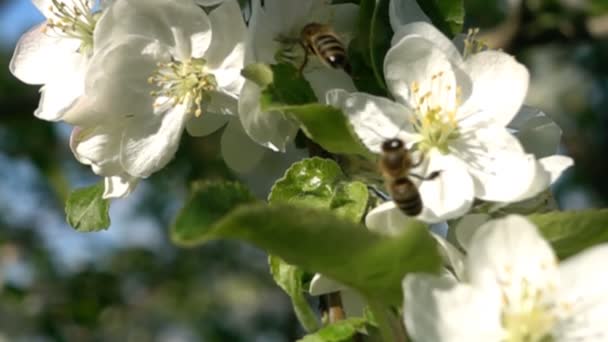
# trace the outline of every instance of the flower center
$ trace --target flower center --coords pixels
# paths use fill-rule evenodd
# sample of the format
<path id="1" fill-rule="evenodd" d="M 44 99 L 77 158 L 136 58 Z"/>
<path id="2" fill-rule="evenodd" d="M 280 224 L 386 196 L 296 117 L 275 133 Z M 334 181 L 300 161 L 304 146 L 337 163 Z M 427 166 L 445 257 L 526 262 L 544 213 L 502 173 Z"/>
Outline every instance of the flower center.
<path id="1" fill-rule="evenodd" d="M 81 40 L 79 52 L 86 55 L 93 51 L 93 34 L 96 23 L 99 17 L 99 13 L 93 13 L 86 0 L 77 0 L 70 6 L 59 0 L 52 0 L 52 5 L 48 8 L 54 17 L 47 20 L 46 28 L 52 30 L 61 36 Z"/>
<path id="2" fill-rule="evenodd" d="M 554 313 L 554 305 L 549 301 L 547 301 L 546 291 L 550 291 L 556 287 L 551 285 L 543 291 L 530 285 L 527 279 L 524 278 L 521 282 L 515 296 L 510 296 L 506 293 L 509 287 L 513 288 L 512 284 L 506 283 L 503 289 L 503 309 L 501 318 L 503 326 L 507 334 L 502 342 L 550 342 L 554 341 L 551 331 L 556 322 L 556 317 Z"/>
<path id="3" fill-rule="evenodd" d="M 179 104 L 184 104 L 188 107 L 188 111 L 194 111 L 194 116 L 199 117 L 203 112 L 203 103 L 210 100 L 210 96 L 209 92 L 217 89 L 217 83 L 214 75 L 208 72 L 206 65 L 206 60 L 202 58 L 190 58 L 184 61 L 178 61 L 174 60 L 169 63 L 158 63 L 158 70 L 148 79 L 148 83 L 156 85 L 158 89 L 151 92 L 151 95 L 155 97 L 166 97 L 170 99 L 174 105 Z"/>
<path id="4" fill-rule="evenodd" d="M 456 109 L 459 102 L 460 92 L 460 88 L 457 88 L 455 94 L 451 86 L 445 84 L 443 71 L 433 75 L 427 91 L 423 92 L 418 82 L 414 81 L 410 86 L 411 92 L 411 103 L 414 108 L 415 114 L 412 118 L 412 123 L 414 129 L 423 137 L 417 148 L 424 152 L 436 147 L 441 153 L 448 154 L 449 142 L 459 136 L 458 126 L 456 118 Z"/>

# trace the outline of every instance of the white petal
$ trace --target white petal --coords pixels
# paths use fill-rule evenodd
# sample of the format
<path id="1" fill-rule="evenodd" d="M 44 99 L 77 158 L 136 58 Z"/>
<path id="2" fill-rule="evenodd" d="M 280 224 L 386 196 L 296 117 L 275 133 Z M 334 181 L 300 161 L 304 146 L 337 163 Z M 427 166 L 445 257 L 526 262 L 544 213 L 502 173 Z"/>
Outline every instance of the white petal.
<path id="1" fill-rule="evenodd" d="M 539 161 L 542 166 L 544 170 L 550 174 L 550 184 L 553 184 L 561 175 L 565 170 L 572 166 L 573 166 L 574 162 L 572 158 L 565 156 L 555 155 L 550 157 L 541 158 Z"/>
<path id="2" fill-rule="evenodd" d="M 47 82 L 41 89 L 41 96 L 39 106 L 33 114 L 40 119 L 51 121 L 56 121 L 62 119 L 65 113 L 70 110 L 79 98 L 84 94 L 85 88 L 85 75 L 86 61 L 83 59 L 80 64 L 72 65 L 72 68 L 66 69 L 61 78 L 56 78 Z"/>
<path id="3" fill-rule="evenodd" d="M 559 296 L 561 315 L 555 331 L 556 341 L 608 341 L 608 333 L 606 329 L 606 317 L 608 317 L 608 270 L 605 263 L 608 258 L 608 244 L 603 244 L 587 250 L 561 263 L 560 268 L 561 282 Z"/>
<path id="4" fill-rule="evenodd" d="M 117 175 L 119 176 L 104 177 L 104 190 L 103 197 L 104 199 L 119 198 L 123 198 L 127 196 L 134 190 L 138 183 L 139 179 L 126 175 Z"/>
<path id="5" fill-rule="evenodd" d="M 460 65 L 463 63 L 462 57 L 455 44 L 434 26 L 428 22 L 420 21 L 418 22 L 412 22 L 406 25 L 400 27 L 396 30 L 391 42 L 391 45 L 396 45 L 402 38 L 412 35 L 419 36 L 434 44 L 438 48 L 443 51 L 449 60 L 453 63 Z M 411 2 L 416 3 L 412 0 L 401 0 L 401 2 Z M 392 2 L 399 2 L 399 0 L 392 0 Z"/>
<path id="6" fill-rule="evenodd" d="M 158 40 L 161 44 L 176 47 L 176 40 L 174 34 L 175 28 L 185 36 L 189 38 L 192 52 L 206 51 L 211 41 L 211 28 L 209 20 L 205 12 L 192 1 L 154 0 L 139 1 L 133 0 L 115 1 L 97 23 L 94 35 L 95 46 L 104 46 L 118 37 L 129 35 L 135 35 L 154 40 Z"/>
<path id="7" fill-rule="evenodd" d="M 240 72 L 244 64 L 246 29 L 245 23 L 239 6 L 236 1 L 231 0 L 225 2 L 209 14 L 211 25 L 213 32 L 213 38 L 205 56 L 209 66 L 213 71 L 219 87 L 233 93 L 237 95 L 243 82 Z M 238 84 L 232 85 L 236 80 L 240 80 Z"/>
<path id="8" fill-rule="evenodd" d="M 465 260 L 463 253 L 458 250 L 458 249 L 445 239 L 440 236 L 436 234 L 431 234 L 436 241 L 438 245 L 441 256 L 443 260 L 443 265 L 449 267 L 451 272 L 453 272 L 457 279 L 465 279 L 464 259 Z"/>
<path id="9" fill-rule="evenodd" d="M 358 23 L 359 10 L 359 6 L 354 4 L 347 3 L 345 4 L 337 4 L 331 6 L 332 16 L 330 19 L 330 24 L 335 31 L 338 35 L 348 33 L 353 33 L 357 27 Z M 346 44 L 350 37 L 346 37 L 340 36 Z"/>
<path id="10" fill-rule="evenodd" d="M 282 30 L 288 31 L 283 28 L 277 20 L 279 17 L 273 17 L 267 14 L 265 9 L 261 5 L 260 0 L 253 0 L 252 5 L 252 13 L 249 22 L 249 34 L 247 39 L 248 45 L 247 53 L 250 54 L 248 60 L 255 62 L 260 62 L 271 63 L 275 62 L 274 56 L 279 47 L 279 43 L 275 39 L 282 34 Z M 275 2 L 267 2 L 267 7 L 272 6 Z"/>
<path id="11" fill-rule="evenodd" d="M 244 173 L 251 171 L 262 159 L 266 150 L 266 149 L 254 142 L 243 129 L 238 118 L 233 118 L 228 124 L 222 135 L 221 144 L 222 155 L 228 167 L 237 172 Z"/>
<path id="12" fill-rule="evenodd" d="M 68 39 L 51 35 L 47 31 L 46 22 L 35 27 L 24 33 L 18 42 L 9 66 L 10 71 L 20 80 L 28 84 L 43 84 L 61 77 L 65 70 L 69 70 L 75 65 L 80 65 L 81 61 L 84 57 L 77 52 L 81 42 L 75 39 Z"/>
<path id="13" fill-rule="evenodd" d="M 114 122 L 135 116 L 148 117 L 154 112 L 154 97 L 150 94 L 155 88 L 148 83 L 148 79 L 157 69 L 157 63 L 163 60 L 160 56 L 165 49 L 150 40 L 137 36 L 129 36 L 124 39 L 115 41 L 111 44 L 99 50 L 92 58 L 86 75 L 85 86 L 85 95 L 66 115 L 64 120 L 75 125 L 89 126 L 101 122 Z"/>
<path id="14" fill-rule="evenodd" d="M 419 186 L 419 190 L 424 207 L 422 212 L 418 217 L 419 219 L 427 222 L 436 223 L 464 215 L 471 207 L 474 197 L 474 189 L 473 182 L 464 163 L 453 156 L 447 155 L 443 155 L 433 149 L 428 156 L 429 163 L 425 174 L 420 176 L 426 176 L 436 171 L 440 172 L 439 176 L 434 179 L 421 182 Z"/>
<path id="15" fill-rule="evenodd" d="M 430 23 L 431 21 L 422 10 L 418 4 L 416 0 L 391 0 L 389 3 L 389 17 L 391 26 L 394 32 L 398 31 L 401 26 L 414 22 L 420 21 Z"/>
<path id="16" fill-rule="evenodd" d="M 298 128 L 295 124 L 289 121 L 279 112 L 262 112 L 259 104 L 261 93 L 260 87 L 250 81 L 246 81 L 241 93 L 238 104 L 239 108 L 239 115 L 243 128 L 252 139 L 259 144 L 275 151 L 285 151 L 286 145 L 294 138 Z"/>
<path id="17" fill-rule="evenodd" d="M 329 91 L 336 89 L 345 90 L 351 92 L 357 91 L 351 77 L 342 70 L 333 69 L 323 66 L 304 73 L 305 78 L 310 84 L 318 99 L 324 99 Z"/>
<path id="18" fill-rule="evenodd" d="M 502 52 L 490 50 L 477 53 L 466 59 L 464 69 L 473 82 L 473 92 L 469 98 L 463 98 L 464 103 L 456 118 L 461 119 L 466 118 L 465 122 L 469 126 L 482 122 L 489 123 L 494 123 L 501 126 L 506 126 L 520 110 L 527 92 L 529 80 L 529 73 L 525 66 L 517 62 L 513 57 Z"/>
<path id="19" fill-rule="evenodd" d="M 188 118 L 186 114 L 187 107 L 180 104 L 170 110 L 160 118 L 149 115 L 147 119 L 143 120 L 135 118 L 127 124 L 122 140 L 120 158 L 121 156 L 121 163 L 128 174 L 141 178 L 145 178 L 164 167 L 173 157 L 178 148 L 180 139 L 186 122 Z"/>
<path id="20" fill-rule="evenodd" d="M 523 145 L 525 152 L 534 154 L 536 158 L 540 158 L 552 155 L 557 152 L 561 138 L 562 132 L 560 127 L 544 113 L 540 110 L 529 106 L 523 106 L 513 120 L 509 123 L 508 127 L 515 130 L 515 135 Z"/>
<path id="21" fill-rule="evenodd" d="M 490 219 L 490 216 L 486 214 L 467 214 L 460 219 L 455 226 L 451 228 L 455 233 L 456 239 L 459 245 L 467 252 L 471 246 L 471 242 L 473 237 L 475 233 L 479 228 L 479 227 Z"/>
<path id="22" fill-rule="evenodd" d="M 427 93 L 433 94 L 428 98 L 429 106 L 434 107 L 439 106 L 448 111 L 456 109 L 457 101 L 456 77 L 454 68 L 447 56 L 443 51 L 436 47 L 434 43 L 418 35 L 411 35 L 402 39 L 387 52 L 384 63 L 384 72 L 388 88 L 393 96 L 400 102 L 406 104 L 413 108 L 417 107 L 418 98 Z"/>
<path id="23" fill-rule="evenodd" d="M 316 273 L 313 277 L 310 284 L 309 291 L 310 295 L 314 296 L 318 296 L 335 292 L 340 291 L 346 288 L 345 286 L 338 282 L 334 280 L 319 273 Z"/>
<path id="24" fill-rule="evenodd" d="M 419 136 L 415 133 L 409 119 L 412 114 L 410 110 L 406 107 L 383 97 L 374 96 L 364 93 L 348 93 L 342 90 L 337 89 L 327 93 L 326 103 L 335 107 L 340 108 L 347 117 L 355 132 L 367 148 L 371 151 L 377 153 L 381 153 L 381 146 L 384 141 L 393 138 L 399 138 L 405 141 L 406 145 L 410 146 L 419 140 Z"/>
<path id="25" fill-rule="evenodd" d="M 407 216 L 397 207 L 393 201 L 388 201 L 372 209 L 365 217 L 365 225 L 369 230 L 383 234 L 394 236 L 403 233 L 405 228 L 410 224 L 413 218 Z"/>
<path id="26" fill-rule="evenodd" d="M 198 118 L 192 117 L 187 123 L 186 128 L 188 133 L 193 136 L 205 136 L 215 132 L 222 127 L 227 124 L 231 117 L 227 115 L 218 114 L 212 113 L 205 113 Z"/>
<path id="27" fill-rule="evenodd" d="M 541 290 L 546 293 L 557 281 L 557 260 L 550 246 L 541 236 L 534 225 L 521 216 L 511 215 L 504 218 L 487 222 L 479 228 L 473 237 L 466 262 L 467 277 L 474 286 L 490 290 L 495 289 L 497 293 L 501 292 L 509 299 L 509 303 L 516 308 L 519 301 L 524 299 L 526 293 L 531 293 L 535 290 Z"/>
<path id="28" fill-rule="evenodd" d="M 496 126 L 478 127 L 462 135 L 460 140 L 454 141 L 451 145 L 451 153 L 465 162 L 474 181 L 476 197 L 484 200 L 500 202 L 510 202 L 523 199 L 530 195 L 531 189 L 537 179 L 539 167 L 534 157 L 528 154 L 524 154 L 522 148 L 517 139 L 504 128 Z"/>
<path id="29" fill-rule="evenodd" d="M 116 127 L 98 126 L 90 128 L 74 128 L 70 141 L 70 146 L 77 160 L 82 163 L 92 165 L 95 173 L 104 176 L 110 176 L 120 174 L 124 172 L 119 162 L 120 146 L 122 134 L 122 130 Z"/>
<path id="30" fill-rule="evenodd" d="M 483 292 L 468 285 L 455 283 L 447 277 L 439 277 L 422 274 L 406 275 L 403 283 L 404 295 L 404 322 L 408 333 L 414 341 L 429 342 L 492 342 L 501 341 L 502 330 L 500 326 L 500 305 L 499 298 L 495 298 Z"/>

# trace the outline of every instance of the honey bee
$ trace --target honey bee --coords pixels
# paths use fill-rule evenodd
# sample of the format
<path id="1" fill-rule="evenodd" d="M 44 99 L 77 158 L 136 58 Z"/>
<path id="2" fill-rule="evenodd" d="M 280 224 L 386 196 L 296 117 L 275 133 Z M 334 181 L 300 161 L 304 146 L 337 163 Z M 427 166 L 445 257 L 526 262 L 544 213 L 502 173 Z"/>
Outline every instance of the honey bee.
<path id="1" fill-rule="evenodd" d="M 410 173 L 410 170 L 420 165 L 424 158 L 422 157 L 417 162 L 413 162 L 410 152 L 405 145 L 403 141 L 397 138 L 393 138 L 385 141 L 382 145 L 382 155 L 379 161 L 379 168 L 385 180 L 385 186 L 398 208 L 404 213 L 409 216 L 416 216 L 421 213 L 423 206 L 421 197 L 417 187 L 409 177 L 417 178 L 423 181 L 428 180 L 432 180 L 439 176 L 440 171 L 432 172 L 429 176 L 425 177 L 415 174 Z"/>
<path id="2" fill-rule="evenodd" d="M 309 23 L 302 28 L 300 40 L 305 52 L 304 60 L 299 69 L 300 73 L 304 68 L 308 61 L 309 54 L 316 55 L 324 65 L 337 69 L 343 69 L 347 74 L 351 75 L 351 66 L 348 60 L 345 46 L 331 27 L 328 25 L 316 23 Z"/>

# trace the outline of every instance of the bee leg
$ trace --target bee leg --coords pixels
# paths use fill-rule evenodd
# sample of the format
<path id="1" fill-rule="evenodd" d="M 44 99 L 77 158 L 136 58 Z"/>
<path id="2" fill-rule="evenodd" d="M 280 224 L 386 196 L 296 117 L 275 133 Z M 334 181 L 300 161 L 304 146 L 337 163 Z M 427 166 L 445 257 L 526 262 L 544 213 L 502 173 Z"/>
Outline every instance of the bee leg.
<path id="1" fill-rule="evenodd" d="M 436 178 L 440 175 L 441 171 L 439 170 L 440 171 L 435 171 L 425 177 L 416 174 L 410 173 L 409 175 L 422 181 L 431 180 L 435 179 Z"/>

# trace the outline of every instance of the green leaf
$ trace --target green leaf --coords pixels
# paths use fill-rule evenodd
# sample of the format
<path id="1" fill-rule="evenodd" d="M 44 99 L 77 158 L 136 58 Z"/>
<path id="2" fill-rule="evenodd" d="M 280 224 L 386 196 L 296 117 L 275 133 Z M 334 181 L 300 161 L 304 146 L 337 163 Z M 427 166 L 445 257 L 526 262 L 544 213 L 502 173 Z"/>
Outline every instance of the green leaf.
<path id="1" fill-rule="evenodd" d="M 246 187 L 238 183 L 230 182 L 214 182 L 200 181 L 193 183 L 190 196 L 178 215 L 172 227 L 170 235 L 173 242 L 182 246 L 188 246 L 197 245 L 204 237 L 208 229 L 221 218 L 239 205 L 255 202 L 255 198 Z"/>
<path id="2" fill-rule="evenodd" d="M 277 111 L 285 113 L 300 123 L 306 135 L 330 153 L 341 154 L 359 154 L 367 157 L 371 154 L 359 140 L 345 116 L 339 109 L 318 103 L 310 84 L 301 76 L 296 68 L 290 64 L 271 65 L 273 82 L 263 89 L 260 102 L 263 111 Z"/>
<path id="3" fill-rule="evenodd" d="M 376 95 L 385 95 L 387 90 L 384 78 L 383 64 L 385 55 L 390 46 L 390 41 L 393 34 L 388 15 L 388 0 L 362 0 L 359 7 L 358 30 L 355 37 L 349 45 L 348 54 L 351 61 L 354 76 L 353 81 L 359 90 L 369 92 Z"/>
<path id="4" fill-rule="evenodd" d="M 368 195 L 367 186 L 360 182 L 348 182 L 337 163 L 331 160 L 315 157 L 296 162 L 287 170 L 284 176 L 275 183 L 269 196 L 270 204 L 287 203 L 322 209 L 328 209 L 340 216 L 356 222 L 360 221 L 367 207 Z"/>
<path id="5" fill-rule="evenodd" d="M 549 213 L 532 215 L 528 217 L 539 229 L 545 238 L 547 238 L 554 248 L 559 258 L 563 259 L 578 253 L 585 249 L 601 243 L 608 242 L 608 209 L 603 209 L 599 210 L 570 211 L 562 212 L 553 212 Z"/>
<path id="6" fill-rule="evenodd" d="M 372 156 L 368 150 L 361 142 L 353 130 L 345 115 L 337 108 L 317 103 L 285 108 L 286 112 L 298 121 L 302 126 L 303 131 L 308 137 L 316 142 L 329 152 L 336 154 L 356 154 L 367 157 Z"/>
<path id="7" fill-rule="evenodd" d="M 331 324 L 331 325 L 326 326 L 315 333 L 306 336 L 298 341 L 301 342 L 338 342 L 350 340 L 356 333 L 364 331 L 366 320 L 363 318 L 349 318 Z"/>
<path id="8" fill-rule="evenodd" d="M 288 205 L 250 205 L 238 208 L 225 217 L 210 229 L 200 229 L 205 232 L 198 241 L 202 242 L 219 239 L 239 239 L 253 244 L 308 272 L 319 272 L 356 290 L 368 298 L 376 299 L 388 305 L 400 305 L 402 298 L 401 281 L 408 272 L 438 272 L 441 261 L 434 239 L 430 235 L 424 224 L 412 221 L 409 227 L 404 227 L 404 233 L 397 237 L 390 237 L 369 231 L 363 226 L 337 217 L 329 211 Z"/>
<path id="9" fill-rule="evenodd" d="M 278 257 L 270 255 L 269 260 L 270 271 L 276 283 L 290 296 L 295 313 L 304 328 L 308 332 L 319 330 L 319 322 L 314 312 L 306 300 L 302 286 L 302 279 L 304 272 L 298 267 L 288 264 Z"/>
<path id="10" fill-rule="evenodd" d="M 299 105 L 317 102 L 317 99 L 310 85 L 299 73 L 295 66 L 285 63 L 270 65 L 273 76 L 273 82 L 266 87 L 262 92 L 261 100 L 261 107 L 263 111 L 281 110 L 285 105 Z"/>
<path id="11" fill-rule="evenodd" d="M 79 232 L 93 232 L 107 229 L 110 225 L 109 208 L 110 204 L 109 200 L 103 199 L 104 186 L 104 182 L 100 182 L 95 185 L 75 190 L 70 193 L 66 202 L 65 210 L 67 223 Z"/>
<path id="12" fill-rule="evenodd" d="M 418 4 L 436 27 L 449 37 L 452 37 L 461 32 L 464 22 L 464 17 L 465 13 L 463 0 L 423 0 L 425 1 L 418 0 Z"/>
<path id="13" fill-rule="evenodd" d="M 393 34 L 389 18 L 389 0 L 377 0 L 373 13 L 370 26 L 369 47 L 371 65 L 378 83 L 382 88 L 386 88 L 384 77 L 384 58 L 391 45 L 391 41 Z"/>

